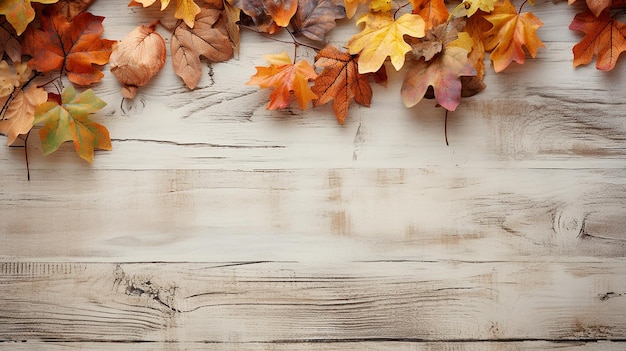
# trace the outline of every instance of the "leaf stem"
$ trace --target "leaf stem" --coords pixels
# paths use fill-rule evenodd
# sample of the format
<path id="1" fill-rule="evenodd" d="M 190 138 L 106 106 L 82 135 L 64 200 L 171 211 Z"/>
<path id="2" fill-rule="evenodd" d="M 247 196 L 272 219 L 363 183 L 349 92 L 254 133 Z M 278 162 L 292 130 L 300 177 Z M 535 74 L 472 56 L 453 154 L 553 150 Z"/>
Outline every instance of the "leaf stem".
<path id="1" fill-rule="evenodd" d="M 396 18 L 396 16 L 399 11 L 405 7 L 406 7 L 411 3 L 409 2 L 406 3 L 398 7 L 395 11 L 393 15 L 394 21 Z"/>
<path id="2" fill-rule="evenodd" d="M 518 12 L 518 14 L 521 14 L 522 10 L 524 6 L 529 0 L 524 0 L 520 6 Z"/>
<path id="3" fill-rule="evenodd" d="M 28 139 L 31 132 L 31 130 L 29 130 L 26 135 L 25 139 L 24 140 L 24 147 L 25 159 L 27 174 L 27 180 L 29 181 L 31 180 L 29 163 L 28 152 Z"/>
<path id="4" fill-rule="evenodd" d="M 447 129 L 448 119 L 448 114 L 449 112 L 446 108 L 445 112 L 444 125 L 444 133 L 446 146 L 449 146 L 448 137 Z"/>

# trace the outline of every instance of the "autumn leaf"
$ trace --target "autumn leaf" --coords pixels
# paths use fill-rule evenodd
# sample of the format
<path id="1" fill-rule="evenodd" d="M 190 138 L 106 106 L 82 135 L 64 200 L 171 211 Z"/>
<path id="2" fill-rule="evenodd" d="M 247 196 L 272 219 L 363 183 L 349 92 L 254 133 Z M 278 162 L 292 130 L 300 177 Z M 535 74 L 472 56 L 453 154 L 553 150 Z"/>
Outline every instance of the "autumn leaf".
<path id="1" fill-rule="evenodd" d="M 225 1 L 224 6 L 223 15 L 226 22 L 226 28 L 230 42 L 236 54 L 239 55 L 240 39 L 240 29 L 238 23 L 240 16 L 240 9 L 233 6 L 229 1 Z"/>
<path id="2" fill-rule="evenodd" d="M 148 83 L 153 76 L 160 71 L 163 66 L 166 59 L 166 45 L 164 40 L 155 30 L 156 22 L 149 26 L 139 26 L 129 33 L 121 42 L 114 45 L 110 60 L 111 72 L 123 86 L 122 91 L 123 96 L 130 99 L 134 98 L 137 92 L 138 88 Z"/>
<path id="3" fill-rule="evenodd" d="M 7 20 L 14 28 L 18 36 L 24 32 L 28 25 L 35 18 L 35 12 L 32 7 L 31 3 L 35 2 L 45 4 L 50 4 L 55 3 L 59 0 L 0 0 L 0 15 L 4 14 Z"/>
<path id="4" fill-rule="evenodd" d="M 582 40 L 573 47 L 574 60 L 572 65 L 576 66 L 588 64 L 592 61 L 594 55 L 597 55 L 596 65 L 596 69 L 608 71 L 614 68 L 620 54 L 626 50 L 626 24 L 612 17 L 608 11 L 602 12 L 599 17 L 595 17 L 590 11 L 577 14 L 568 29 L 584 32 L 585 35 Z"/>
<path id="5" fill-rule="evenodd" d="M 443 0 L 410 0 L 413 8 L 413 14 L 419 15 L 424 19 L 425 23 L 425 29 L 427 30 L 434 27 L 447 21 L 449 13 L 445 4 Z"/>
<path id="6" fill-rule="evenodd" d="M 610 0 L 586 0 L 586 4 L 590 11 L 597 17 L 602 13 L 602 11 L 611 7 L 614 1 Z M 571 5 L 577 0 L 568 0 L 568 4 Z"/>
<path id="7" fill-rule="evenodd" d="M 468 33 L 473 41 L 473 46 L 468 57 L 473 64 L 477 72 L 476 76 L 479 80 L 483 79 L 485 72 L 485 63 L 484 61 L 486 52 L 484 42 L 488 40 L 485 35 L 493 25 L 483 17 L 487 14 L 482 11 L 480 11 L 470 18 L 467 19 L 464 31 Z"/>
<path id="8" fill-rule="evenodd" d="M 370 11 L 375 12 L 386 12 L 391 11 L 392 8 L 392 4 L 391 0 L 371 0 L 370 3 L 369 7 Z"/>
<path id="9" fill-rule="evenodd" d="M 466 10 L 466 16 L 469 17 L 473 16 L 478 10 L 481 10 L 488 13 L 494 10 L 496 4 L 500 0 L 465 0 L 464 2 Z"/>
<path id="10" fill-rule="evenodd" d="M 56 70 L 66 72 L 70 81 L 79 85 L 88 85 L 99 81 L 103 76 L 100 66 L 107 63 L 111 52 L 111 48 L 115 41 L 99 38 L 103 31 L 102 22 L 105 17 L 95 16 L 88 12 L 82 12 L 70 22 L 61 14 L 56 14 L 41 17 L 41 29 L 30 28 L 25 34 L 23 46 L 23 53 L 33 56 L 29 63 L 33 69 L 44 73 Z"/>
<path id="11" fill-rule="evenodd" d="M 419 103 L 426 93 L 429 87 L 433 87 L 435 99 L 439 105 L 450 111 L 454 111 L 461 101 L 461 93 L 462 85 L 460 77 L 465 76 L 474 76 L 476 72 L 472 64 L 467 57 L 472 45 L 472 41 L 467 33 L 459 33 L 458 39 L 452 42 L 445 47 L 440 54 L 430 61 L 425 61 L 422 57 L 408 72 L 401 89 L 401 96 L 406 107 L 411 107 Z"/>
<path id="12" fill-rule="evenodd" d="M 302 34 L 308 38 L 314 40 L 323 41 L 326 33 L 336 26 L 335 20 L 346 17 L 345 9 L 343 6 L 335 4 L 332 0 L 299 0 L 297 10 L 291 21 L 292 28 L 294 29 L 295 34 Z"/>
<path id="13" fill-rule="evenodd" d="M 44 89 L 33 85 L 24 90 L 19 90 L 10 101 L 0 121 L 0 133 L 7 135 L 8 139 L 7 145 L 12 145 L 20 134 L 25 134 L 29 132 L 33 125 L 35 111 L 35 107 L 47 101 L 48 95 Z M 6 103 L 6 99 L 0 99 L 1 104 Z"/>
<path id="14" fill-rule="evenodd" d="M 415 40 L 411 42 L 412 50 L 413 55 L 417 58 L 424 57 L 425 60 L 428 61 L 441 51 L 447 44 L 457 39 L 459 33 L 463 28 L 465 23 L 463 18 L 457 18 L 450 22 L 446 22 L 438 25 L 428 30 L 423 38 Z"/>
<path id="15" fill-rule="evenodd" d="M 21 61 L 21 54 L 22 50 L 21 45 L 17 38 L 15 34 L 0 25 L 0 59 L 4 56 L 5 52 L 9 58 L 14 62 Z"/>
<path id="16" fill-rule="evenodd" d="M 78 14 L 87 10 L 95 0 L 59 0 L 55 5 L 57 12 L 63 14 L 68 20 L 72 20 Z"/>
<path id="17" fill-rule="evenodd" d="M 247 16 L 251 17 L 256 26 L 263 32 L 272 33 L 276 31 L 277 27 L 285 27 L 289 25 L 291 19 L 297 11 L 298 4 L 298 0 L 234 0 L 233 5 L 241 9 Z"/>
<path id="18" fill-rule="evenodd" d="M 267 107 L 268 110 L 274 110 L 287 107 L 290 99 L 290 92 L 293 92 L 298 101 L 301 108 L 306 109 L 308 104 L 311 100 L 316 99 L 317 95 L 312 92 L 308 82 L 315 79 L 318 76 L 312 66 L 307 61 L 302 60 L 294 64 L 286 52 L 276 55 L 267 55 L 263 56 L 270 62 L 270 67 L 260 66 L 256 67 L 257 73 L 245 84 L 250 85 L 259 85 L 260 88 L 272 88 L 273 90 L 270 96 L 270 101 Z"/>
<path id="19" fill-rule="evenodd" d="M 346 10 L 346 17 L 348 18 L 352 18 L 355 14 L 358 8 L 359 4 L 362 4 L 367 2 L 369 0 L 344 0 L 344 6 Z"/>
<path id="20" fill-rule="evenodd" d="M 176 0 L 176 8 L 174 16 L 178 19 L 182 19 L 188 27 L 193 28 L 195 25 L 195 21 L 197 16 L 200 12 L 200 7 L 192 0 Z M 131 0 L 128 6 L 138 6 L 149 7 L 157 1 L 155 0 Z M 165 10 L 168 6 L 171 0 L 161 0 L 161 11 Z"/>
<path id="21" fill-rule="evenodd" d="M 184 24 L 182 24 L 175 29 L 171 40 L 171 45 L 172 59 L 175 73 L 182 78 L 185 83 L 190 89 L 194 89 L 201 78 L 202 68 L 200 56 L 203 56 L 212 62 L 218 62 L 225 61 L 233 57 L 233 48 L 229 39 L 225 21 L 221 16 L 222 11 L 214 9 L 207 9 L 203 8 L 197 18 L 195 27 L 191 28 Z"/>
<path id="22" fill-rule="evenodd" d="M 312 90 L 319 98 L 313 101 L 313 106 L 319 106 L 333 100 L 333 110 L 339 124 L 343 124 L 347 115 L 349 105 L 352 98 L 361 105 L 369 107 L 371 102 L 372 95 L 372 91 L 369 80 L 370 74 L 360 74 L 358 71 L 358 58 L 346 52 L 342 52 L 332 45 L 328 45 L 316 55 L 315 66 L 324 68 L 322 72 L 316 79 Z"/>
<path id="23" fill-rule="evenodd" d="M 530 12 L 518 14 L 516 9 L 510 1 L 506 0 L 500 9 L 497 14 L 490 14 L 483 17 L 494 25 L 492 29 L 486 33 L 485 50 L 491 51 L 490 58 L 494 65 L 494 70 L 497 72 L 504 70 L 510 63 L 514 61 L 520 64 L 524 63 L 526 54 L 523 47 L 525 47 L 533 59 L 536 55 L 539 47 L 546 47 L 536 34 L 536 30 L 543 25 L 543 22 Z"/>
<path id="24" fill-rule="evenodd" d="M 106 104 L 103 100 L 99 99 L 91 89 L 82 92 L 78 95 L 71 84 L 63 91 L 61 96 L 62 104 L 52 101 L 45 102 L 37 106 L 35 110 L 35 124 L 44 123 L 39 133 L 42 143 L 43 155 L 48 155 L 56 151 L 61 144 L 67 141 L 73 141 L 75 149 L 80 157 L 91 163 L 94 157 L 94 149 L 108 150 L 112 148 L 108 130 L 103 126 L 90 120 L 88 115 L 103 108 Z"/>
<path id="25" fill-rule="evenodd" d="M 365 22 L 365 27 L 363 31 L 353 36 L 347 44 L 350 54 L 359 54 L 359 73 L 377 72 L 383 64 L 387 57 L 390 57 L 392 64 L 396 70 L 400 70 L 404 64 L 406 53 L 411 50 L 411 46 L 404 41 L 404 35 L 419 38 L 425 36 L 425 24 L 423 19 L 419 15 L 411 14 L 404 14 L 395 21 L 392 13 L 371 13 L 363 16 L 357 20 L 357 25 Z"/>
<path id="26" fill-rule="evenodd" d="M 14 89 L 19 87 L 29 80 L 32 73 L 32 71 L 28 66 L 28 62 L 13 62 L 13 70 L 6 61 L 2 60 L 0 63 L 0 97 L 5 97 L 13 93 Z"/>

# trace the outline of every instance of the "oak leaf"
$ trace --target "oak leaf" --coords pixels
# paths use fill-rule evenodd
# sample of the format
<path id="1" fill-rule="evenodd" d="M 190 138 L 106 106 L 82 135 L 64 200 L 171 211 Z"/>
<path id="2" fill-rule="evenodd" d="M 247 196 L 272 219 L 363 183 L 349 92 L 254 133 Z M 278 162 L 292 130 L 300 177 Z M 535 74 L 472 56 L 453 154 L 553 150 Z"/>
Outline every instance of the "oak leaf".
<path id="1" fill-rule="evenodd" d="M 401 96 L 406 107 L 411 107 L 417 104 L 424 96 L 432 85 L 435 98 L 438 104 L 450 111 L 454 111 L 460 102 L 461 98 L 462 83 L 459 77 L 466 76 L 475 76 L 476 72 L 472 64 L 467 57 L 472 45 L 472 41 L 467 33 L 459 33 L 458 39 L 448 44 L 435 58 L 430 61 L 425 61 L 422 57 L 408 72 L 401 89 Z"/>
<path id="2" fill-rule="evenodd" d="M 87 85 L 97 82 L 103 77 L 100 67 L 108 62 L 112 46 L 116 41 L 99 38 L 103 31 L 102 22 L 105 17 L 95 16 L 88 12 L 82 12 L 70 22 L 61 14 L 54 14 L 41 17 L 41 29 L 30 28 L 25 34 L 23 46 L 23 53 L 33 56 L 29 63 L 33 69 L 44 73 L 56 70 L 67 73 L 69 80 L 78 85 Z"/>
<path id="3" fill-rule="evenodd" d="M 308 38 L 314 40 L 323 41 L 326 33 L 336 26 L 335 20 L 345 18 L 346 14 L 343 6 L 335 4 L 332 0 L 299 0 L 297 10 L 291 20 L 291 24 L 295 34 L 302 34 Z"/>
<path id="4" fill-rule="evenodd" d="M 590 12 L 586 12 L 577 14 L 568 29 L 584 32 L 585 35 L 582 40 L 573 47 L 574 60 L 572 65 L 576 66 L 588 64 L 593 60 L 593 56 L 597 54 L 596 69 L 608 71 L 614 68 L 620 54 L 626 50 L 626 23 L 619 21 L 611 16 L 608 11 L 604 11 L 597 17 Z"/>
<path id="5" fill-rule="evenodd" d="M 298 4 L 298 0 L 233 0 L 233 5 L 241 9 L 247 16 L 251 17 L 256 26 L 263 32 L 273 33 L 279 29 L 279 27 L 285 27 L 289 25 L 291 19 L 297 11 Z"/>
<path id="6" fill-rule="evenodd" d="M 273 88 L 267 110 L 274 110 L 287 107 L 290 99 L 290 92 L 293 92 L 298 101 L 301 108 L 306 109 L 309 102 L 318 96 L 312 92 L 308 82 L 315 79 L 317 75 L 313 67 L 307 61 L 302 60 L 294 64 L 286 52 L 276 55 L 265 55 L 266 60 L 270 63 L 270 67 L 262 66 L 256 66 L 257 73 L 245 84 L 250 85 L 259 85 L 260 88 Z"/>
<path id="7" fill-rule="evenodd" d="M 10 100 L 6 109 L 0 121 L 0 133 L 7 135 L 8 139 L 7 145 L 12 145 L 20 134 L 25 134 L 29 132 L 33 126 L 35 111 L 36 106 L 46 102 L 48 97 L 47 92 L 42 88 L 33 85 L 24 90 L 20 89 Z M 0 99 L 0 103 L 5 104 L 8 97 Z"/>
<path id="8" fill-rule="evenodd" d="M 419 15 L 411 14 L 404 14 L 395 21 L 392 13 L 371 13 L 363 16 L 357 20 L 357 25 L 365 22 L 365 27 L 363 31 L 353 36 L 347 44 L 350 54 L 359 54 L 359 73 L 377 72 L 383 64 L 387 57 L 390 57 L 392 64 L 396 70 L 400 70 L 404 64 L 406 53 L 411 50 L 411 46 L 404 41 L 404 36 L 406 35 L 417 38 L 425 36 L 425 24 L 423 19 Z"/>
<path id="9" fill-rule="evenodd" d="M 412 13 L 419 15 L 424 19 L 425 23 L 425 29 L 427 30 L 443 23 L 448 19 L 449 13 L 445 4 L 443 0 L 411 0 L 411 2 L 413 9 Z"/>
<path id="10" fill-rule="evenodd" d="M 240 14 L 241 10 L 238 8 L 233 6 L 229 1 L 225 1 L 224 4 L 223 16 L 226 21 L 226 29 L 232 46 L 234 50 L 237 55 L 239 54 L 240 40 L 240 29 L 238 23 L 240 18 Z"/>
<path id="11" fill-rule="evenodd" d="M 138 88 L 148 83 L 153 76 L 160 71 L 163 66 L 166 59 L 166 45 L 164 40 L 155 30 L 156 22 L 149 26 L 139 26 L 129 33 L 121 42 L 114 45 L 112 53 L 110 57 L 110 68 L 111 72 L 123 86 L 122 91 L 123 96 L 130 99 L 134 98 L 137 92 Z"/>
<path id="12" fill-rule="evenodd" d="M 351 55 L 347 52 L 342 52 L 332 45 L 328 45 L 316 55 L 315 66 L 324 68 L 321 74 L 315 79 L 315 83 L 311 90 L 319 97 L 313 101 L 313 107 L 328 103 L 332 99 L 333 101 L 333 110 L 339 124 L 343 124 L 347 115 L 349 105 L 352 98 L 361 105 L 369 107 L 371 102 L 372 95 L 372 91 L 369 80 L 370 74 L 360 74 L 358 71 L 358 59 L 356 55 Z"/>
<path id="13" fill-rule="evenodd" d="M 94 157 L 94 149 L 108 150 L 112 148 L 108 130 L 103 126 L 89 119 L 89 115 L 103 108 L 107 104 L 96 96 L 94 92 L 90 89 L 78 94 L 70 84 L 62 93 L 61 97 L 62 105 L 55 101 L 44 102 L 36 107 L 34 124 L 45 123 L 39 132 L 44 155 L 48 155 L 56 151 L 61 144 L 67 141 L 73 141 L 75 149 L 80 157 L 91 163 Z"/>
<path id="14" fill-rule="evenodd" d="M 520 64 L 524 63 L 526 54 L 523 47 L 525 47 L 531 56 L 535 58 L 539 47 L 545 47 L 544 43 L 540 40 L 536 34 L 536 30 L 543 25 L 543 22 L 536 17 L 533 13 L 529 12 L 518 14 L 516 9 L 510 1 L 506 0 L 504 4 L 496 14 L 490 14 L 483 17 L 494 25 L 486 34 L 485 49 L 491 51 L 490 58 L 494 65 L 494 70 L 497 72 L 504 70 L 510 63 L 514 61 Z"/>
<path id="15" fill-rule="evenodd" d="M 194 89 L 201 78 L 202 68 L 200 56 L 203 56 L 212 62 L 220 62 L 225 61 L 233 57 L 234 52 L 228 34 L 225 21 L 221 16 L 222 11 L 214 9 L 207 9 L 203 8 L 196 19 L 196 24 L 193 29 L 183 23 L 174 30 L 171 41 L 171 48 L 173 65 L 175 73 L 182 78 L 185 83 L 190 89 Z"/>
<path id="16" fill-rule="evenodd" d="M 200 12 L 200 7 L 192 0 L 176 0 L 176 10 L 174 14 L 175 18 L 182 19 L 188 27 L 193 28 L 195 24 L 196 17 Z M 127 6 L 137 6 L 141 5 L 145 8 L 150 6 L 156 2 L 156 0 L 131 0 Z M 168 6 L 171 0 L 160 0 L 161 4 L 161 11 L 165 10 Z"/>
<path id="17" fill-rule="evenodd" d="M 0 15 L 5 15 L 7 20 L 14 28 L 18 36 L 24 32 L 30 22 L 32 22 L 35 17 L 35 12 L 31 4 L 34 2 L 45 4 L 50 4 L 55 3 L 59 0 L 0 0 Z"/>

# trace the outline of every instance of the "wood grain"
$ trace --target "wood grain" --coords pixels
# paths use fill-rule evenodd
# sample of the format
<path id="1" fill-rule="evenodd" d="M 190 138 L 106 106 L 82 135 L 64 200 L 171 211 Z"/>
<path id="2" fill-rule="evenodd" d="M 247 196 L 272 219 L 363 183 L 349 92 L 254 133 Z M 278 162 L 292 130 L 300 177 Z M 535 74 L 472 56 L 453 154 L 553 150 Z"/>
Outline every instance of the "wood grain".
<path id="1" fill-rule="evenodd" d="M 339 269 L 335 264 L 306 264 L 286 262 L 146 263 L 133 264 L 8 262 L 0 264 L 0 293 L 4 298 L 0 308 L 0 340 L 18 341 L 22 339 L 79 342 L 105 342 L 168 341 L 214 343 L 242 342 L 283 343 L 374 341 L 456 342 L 497 340 L 576 341 L 594 342 L 600 340 L 626 341 L 626 312 L 624 301 L 626 297 L 626 265 L 624 259 L 580 262 L 552 262 L 533 259 L 525 262 L 463 262 L 457 261 L 415 262 L 344 262 Z"/>
<path id="2" fill-rule="evenodd" d="M 93 166 L 80 161 L 69 143 L 45 158 L 35 134 L 28 140 L 31 180 L 27 181 L 23 147 L 0 147 L 0 350 L 210 350 L 571 351 L 626 350 L 626 175 L 624 62 L 608 75 L 591 67 L 573 68 L 571 48 L 582 37 L 566 28 L 575 14 L 583 9 L 581 0 L 573 4 L 544 2 L 530 8 L 546 25 L 537 31 L 546 45 L 535 59 L 496 74 L 488 69 L 485 92 L 463 101 L 456 112 L 448 114 L 448 147 L 444 139 L 444 111 L 428 100 L 411 109 L 404 108 L 399 93 L 403 75 L 390 69 L 388 87 L 375 86 L 371 109 L 352 105 L 345 126 L 338 126 L 329 105 L 303 112 L 294 106 L 280 111 L 265 110 L 269 92 L 245 84 L 267 53 L 292 52 L 293 47 L 244 30 L 239 58 L 224 63 L 205 64 L 198 89 L 187 91 L 169 63 L 133 100 L 121 100 L 120 87 L 105 67 L 105 79 L 93 89 L 109 104 L 93 118 L 110 129 L 114 151 L 97 153 Z M 156 9 L 126 8 L 127 1 L 95 1 L 91 12 L 105 17 L 105 38 L 120 39 L 135 26 L 165 15 Z M 328 41 L 341 47 L 358 29 L 346 20 L 331 33 Z M 300 47 L 298 57 L 313 59 L 314 51 Z"/>

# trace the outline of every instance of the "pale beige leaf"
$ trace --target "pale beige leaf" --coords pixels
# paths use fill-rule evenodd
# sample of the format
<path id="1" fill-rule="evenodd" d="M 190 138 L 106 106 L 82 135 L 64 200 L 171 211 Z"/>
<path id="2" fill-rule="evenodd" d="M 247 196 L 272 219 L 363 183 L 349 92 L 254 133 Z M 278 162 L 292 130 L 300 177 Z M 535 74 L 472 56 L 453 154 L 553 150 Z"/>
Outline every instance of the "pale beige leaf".
<path id="1" fill-rule="evenodd" d="M 24 134 L 29 132 L 33 125 L 35 110 L 37 106 L 47 101 L 48 95 L 44 89 L 31 85 L 25 90 L 20 90 L 10 102 L 6 111 L 0 121 L 0 133 L 7 135 L 8 139 L 7 145 L 12 145 L 20 134 Z"/>
<path id="2" fill-rule="evenodd" d="M 143 86 L 149 82 L 151 78 L 159 72 L 163 66 L 166 59 L 166 45 L 164 39 L 154 30 L 156 23 L 150 26 L 139 26 L 132 31 L 119 43 L 114 46 L 109 60 L 111 68 L 111 72 L 123 86 L 122 91 L 123 96 L 130 99 L 134 98 L 139 87 Z"/>
<path id="3" fill-rule="evenodd" d="M 15 87 L 19 86 L 20 84 L 18 76 L 14 74 L 11 68 L 6 61 L 2 60 L 0 63 L 0 97 L 5 97 L 10 95 L 14 91 Z"/>
<path id="4" fill-rule="evenodd" d="M 233 57 L 233 50 L 226 26 L 226 21 L 221 17 L 222 11 L 213 9 L 207 9 L 203 8 L 196 18 L 195 24 L 192 29 L 184 23 L 177 27 L 173 34 L 171 42 L 171 47 L 173 66 L 176 74 L 183 79 L 185 83 L 190 89 L 194 89 L 201 78 L 202 68 L 199 56 L 203 56 L 212 62 L 219 62 L 227 60 Z"/>

